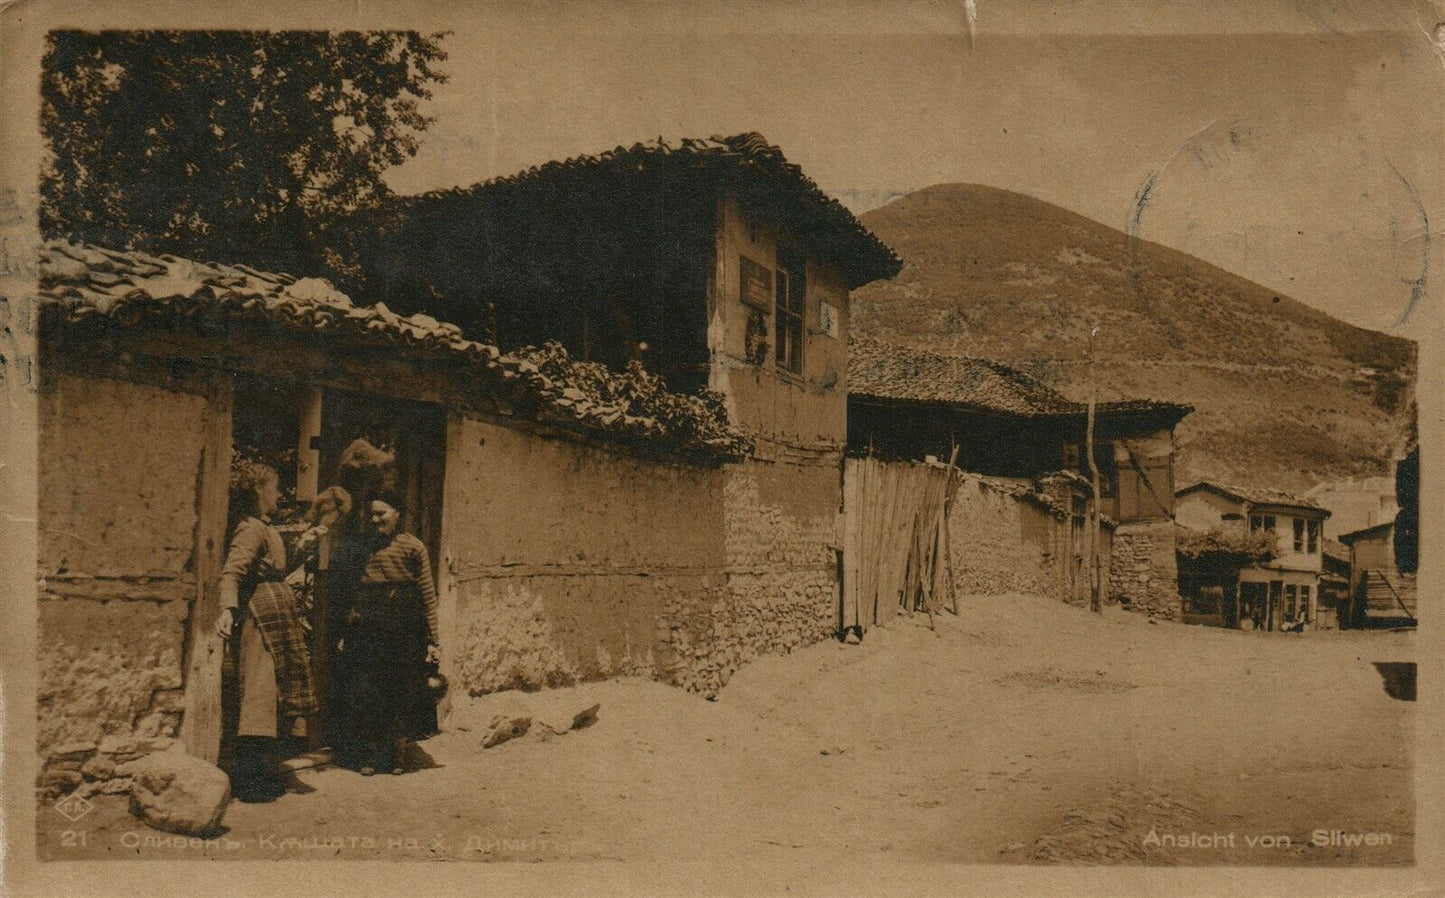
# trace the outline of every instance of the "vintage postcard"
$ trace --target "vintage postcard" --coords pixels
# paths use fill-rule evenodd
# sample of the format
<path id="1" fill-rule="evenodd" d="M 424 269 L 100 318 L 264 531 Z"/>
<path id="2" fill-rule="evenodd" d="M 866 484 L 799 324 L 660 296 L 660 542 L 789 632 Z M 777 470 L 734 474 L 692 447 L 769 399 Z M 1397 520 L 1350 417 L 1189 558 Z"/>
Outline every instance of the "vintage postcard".
<path id="1" fill-rule="evenodd" d="M 90 3 L 20 0 L 0 9 L 0 325 L 0 534 L 4 534 L 4 877 L 15 895 L 207 893 L 874 894 L 1439 894 L 1441 494 L 1433 485 L 1441 416 L 1441 217 L 1445 215 L 1445 3 L 1180 2 Z"/>

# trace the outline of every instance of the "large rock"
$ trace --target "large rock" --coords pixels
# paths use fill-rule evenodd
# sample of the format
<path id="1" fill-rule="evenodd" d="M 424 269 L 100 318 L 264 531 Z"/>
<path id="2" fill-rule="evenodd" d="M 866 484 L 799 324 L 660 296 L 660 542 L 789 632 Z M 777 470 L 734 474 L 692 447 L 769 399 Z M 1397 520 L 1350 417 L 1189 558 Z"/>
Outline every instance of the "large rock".
<path id="1" fill-rule="evenodd" d="M 230 796 L 229 777 L 216 766 L 198 758 L 185 754 L 178 744 L 168 750 L 154 753 L 116 768 L 117 775 L 132 777 L 130 810 L 151 826 L 164 831 L 192 835 L 204 835 L 214 832 L 219 826 Z"/>

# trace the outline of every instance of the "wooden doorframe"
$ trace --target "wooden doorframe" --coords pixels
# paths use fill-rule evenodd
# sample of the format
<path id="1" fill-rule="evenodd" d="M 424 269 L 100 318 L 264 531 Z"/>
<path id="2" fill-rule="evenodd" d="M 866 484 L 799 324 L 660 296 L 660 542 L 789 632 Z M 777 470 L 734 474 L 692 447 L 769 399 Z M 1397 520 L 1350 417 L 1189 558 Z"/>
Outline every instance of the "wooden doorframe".
<path id="1" fill-rule="evenodd" d="M 189 655 L 185 669 L 185 698 L 180 737 L 186 752 L 214 764 L 219 760 L 222 736 L 222 667 L 226 642 L 215 634 L 214 627 L 220 606 L 216 587 L 224 556 L 229 494 L 235 383 L 228 375 L 217 372 L 208 381 L 202 436 L 202 448 L 197 495 L 197 520 L 194 559 L 196 594 L 191 610 L 187 644 Z"/>

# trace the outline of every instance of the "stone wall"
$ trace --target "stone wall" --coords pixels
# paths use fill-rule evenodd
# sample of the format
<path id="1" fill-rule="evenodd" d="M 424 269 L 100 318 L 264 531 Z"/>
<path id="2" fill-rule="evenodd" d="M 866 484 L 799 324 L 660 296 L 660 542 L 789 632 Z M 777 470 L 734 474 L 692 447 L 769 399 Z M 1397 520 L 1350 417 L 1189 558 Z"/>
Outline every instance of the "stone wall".
<path id="1" fill-rule="evenodd" d="M 1178 593 L 1178 577 L 1175 524 L 1171 521 L 1121 524 L 1114 533 L 1108 592 L 1109 599 L 1151 616 L 1178 619 L 1182 613 L 1182 601 Z"/>
<path id="2" fill-rule="evenodd" d="M 105 779 L 104 766 L 169 742 L 179 726 L 183 695 L 182 663 L 189 603 L 195 593 L 192 556 L 205 398 L 165 387 L 49 371 L 39 397 L 38 750 L 42 761 L 41 788 L 50 793 L 76 787 L 83 778 Z"/>
<path id="3" fill-rule="evenodd" d="M 1016 592 L 1043 596 L 1070 601 L 1070 566 L 1072 558 L 1068 520 L 1021 496 L 1022 488 L 996 484 L 973 475 L 961 475 L 948 520 L 955 590 L 962 596 Z"/>
<path id="4" fill-rule="evenodd" d="M 839 468 L 841 457 L 812 464 L 752 460 L 723 467 L 725 595 L 722 602 L 676 610 L 671 618 L 671 647 L 677 659 L 695 658 L 668 677 L 669 681 L 704 694 L 714 694 L 747 660 L 767 653 L 783 653 L 834 636 L 838 628 L 841 482 Z"/>
<path id="5" fill-rule="evenodd" d="M 830 636 L 837 608 L 835 538 L 839 483 L 837 469 L 755 461 L 715 468 L 653 461 L 465 415 L 454 415 L 449 431 L 443 530 L 443 648 L 456 684 L 471 695 L 511 688 L 538 688 L 622 675 L 642 675 L 711 695 L 749 658 Z"/>

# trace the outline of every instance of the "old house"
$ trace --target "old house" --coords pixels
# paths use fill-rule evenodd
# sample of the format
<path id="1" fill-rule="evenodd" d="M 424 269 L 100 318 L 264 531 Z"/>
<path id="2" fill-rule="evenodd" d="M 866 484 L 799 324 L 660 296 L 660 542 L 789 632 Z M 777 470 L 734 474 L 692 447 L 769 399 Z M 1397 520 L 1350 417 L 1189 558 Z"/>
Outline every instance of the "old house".
<path id="1" fill-rule="evenodd" d="M 1179 490 L 1176 495 L 1176 518 L 1180 526 L 1195 531 L 1273 536 L 1273 558 L 1241 568 L 1229 606 L 1221 611 L 1228 624 L 1266 630 L 1283 630 L 1317 625 L 1323 558 L 1323 524 L 1330 512 L 1310 500 L 1269 489 L 1226 486 L 1202 480 Z"/>
<path id="2" fill-rule="evenodd" d="M 1402 572 L 1397 562 L 1396 523 L 1390 521 L 1340 535 L 1340 542 L 1348 548 L 1350 574 L 1346 609 L 1343 615 L 1348 627 L 1413 624 L 1417 618 L 1417 593 L 1415 572 Z"/>
<path id="3" fill-rule="evenodd" d="M 1000 363 L 975 358 L 944 356 L 868 339 L 854 339 L 849 347 L 849 454 L 899 460 L 948 459 L 957 448 L 956 466 L 990 488 L 1042 501 L 1062 523 L 1055 539 L 1045 538 L 1050 528 L 1037 522 L 1020 527 L 1026 543 L 1039 547 L 1039 559 L 1021 569 L 1043 566 L 1058 572 L 1043 579 L 1053 585 L 1045 590 L 1074 602 L 1086 601 L 1085 529 L 1092 492 L 1086 455 L 1087 406 L 1066 397 L 1034 378 Z M 1153 614 L 1178 615 L 1172 515 L 1173 503 L 1174 428 L 1191 408 L 1168 402 L 1137 400 L 1099 403 L 1096 410 L 1095 457 L 1100 475 L 1100 513 L 1106 524 L 1102 554 L 1106 557 L 1105 596 Z M 954 528 L 968 558 L 979 559 L 978 545 L 994 542 L 998 533 L 983 516 L 974 528 Z M 996 572 L 1006 583 L 1014 580 L 1020 567 L 1012 557 Z"/>
<path id="4" fill-rule="evenodd" d="M 642 674 L 700 692 L 715 692 L 751 656 L 798 647 L 836 632 L 848 289 L 897 269 L 894 256 L 772 148 L 752 140 L 692 144 L 692 158 L 655 148 L 582 165 L 624 208 L 634 201 L 665 217 L 699 210 L 642 203 L 636 161 L 653 159 L 669 185 L 698 179 L 688 197 L 711 196 L 710 212 L 684 222 L 693 242 L 678 256 L 679 232 L 660 217 L 640 223 L 654 243 L 633 247 L 641 292 L 624 293 L 609 273 L 628 267 L 622 259 L 590 272 L 613 292 L 588 294 L 586 269 L 531 296 L 551 317 L 579 325 L 569 333 L 526 332 L 527 339 L 556 336 L 569 346 L 501 350 L 427 314 L 397 315 L 384 304 L 361 307 L 323 281 L 94 247 L 51 244 L 41 259 L 40 751 L 48 790 L 104 782 L 115 762 L 181 737 L 198 755 L 216 757 L 224 713 L 193 687 L 213 675 L 206 639 L 215 617 L 214 583 L 224 547 L 229 463 L 236 452 L 281 459 L 286 489 L 302 503 L 340 478 L 342 451 L 358 436 L 389 450 L 409 510 L 403 525 L 427 545 L 440 587 L 443 664 L 456 696 L 626 674 Z M 538 249 L 545 227 L 530 231 L 534 274 L 573 258 L 565 241 Z M 674 392 L 642 368 L 608 368 L 629 357 L 668 365 L 693 391 Z M 327 618 L 319 601 L 316 664 L 325 679 Z M 532 320 L 494 303 L 486 309 L 503 323 Z M 649 304 L 661 297 L 677 303 L 669 320 Z M 537 203 L 570 192 L 535 184 Z M 576 285 L 582 306 L 565 304 Z"/>

